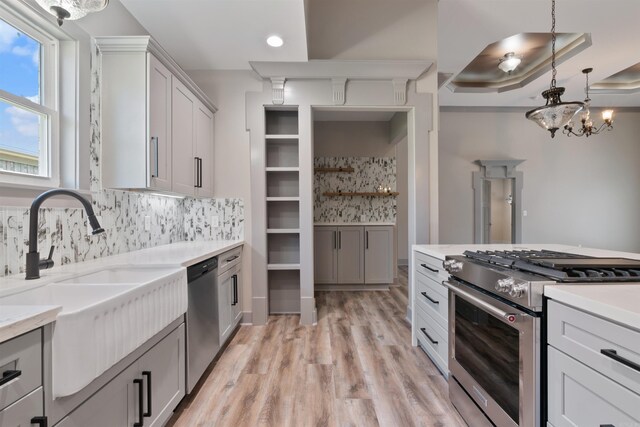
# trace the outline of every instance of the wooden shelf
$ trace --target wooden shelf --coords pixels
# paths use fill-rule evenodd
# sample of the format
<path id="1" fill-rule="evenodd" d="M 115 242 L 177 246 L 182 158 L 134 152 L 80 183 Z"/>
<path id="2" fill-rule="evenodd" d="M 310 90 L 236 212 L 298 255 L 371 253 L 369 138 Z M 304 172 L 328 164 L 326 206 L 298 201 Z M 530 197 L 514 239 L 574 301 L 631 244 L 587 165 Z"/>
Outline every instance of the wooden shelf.
<path id="1" fill-rule="evenodd" d="M 266 167 L 266 171 L 269 172 L 299 172 L 299 167 Z"/>
<path id="2" fill-rule="evenodd" d="M 300 270 L 300 264 L 268 264 L 267 267 L 268 270 Z"/>
<path id="3" fill-rule="evenodd" d="M 300 197 L 267 197 L 266 200 L 268 202 L 284 202 L 299 201 L 300 199 Z"/>
<path id="4" fill-rule="evenodd" d="M 336 168 L 326 167 L 318 167 L 313 170 L 318 173 L 350 173 L 354 172 L 354 168 L 352 167 L 340 167 Z"/>
<path id="5" fill-rule="evenodd" d="M 300 136 L 296 134 L 267 134 L 266 136 L 265 134 L 265 139 L 270 139 L 293 140 L 297 140 Z"/>
<path id="6" fill-rule="evenodd" d="M 286 229 L 282 228 L 284 229 L 267 229 L 267 234 L 298 234 L 300 233 L 300 229 L 296 228 Z"/>
<path id="7" fill-rule="evenodd" d="M 399 192 L 324 192 L 322 196 L 331 197 L 350 197 L 354 196 L 373 197 L 388 197 L 395 196 L 399 195 Z"/>

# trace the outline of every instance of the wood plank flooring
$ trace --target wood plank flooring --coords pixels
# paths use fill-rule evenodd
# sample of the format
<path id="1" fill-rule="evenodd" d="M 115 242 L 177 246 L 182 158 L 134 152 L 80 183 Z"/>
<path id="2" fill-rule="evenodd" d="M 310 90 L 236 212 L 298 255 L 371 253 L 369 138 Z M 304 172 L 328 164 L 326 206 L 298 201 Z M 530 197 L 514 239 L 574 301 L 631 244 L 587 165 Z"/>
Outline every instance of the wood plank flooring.
<path id="1" fill-rule="evenodd" d="M 194 394 L 183 401 L 167 425 L 175 427 L 251 427 L 255 426 L 328 427 L 332 426 L 393 427 L 416 426 L 453 427 L 466 425 L 449 402 L 446 381 L 422 351 L 411 346 L 409 326 L 405 320 L 407 301 L 407 271 L 401 268 L 399 278 L 389 291 L 337 292 L 318 292 L 316 296 L 318 315 L 318 326 L 300 326 L 298 316 L 271 316 L 265 326 L 242 326 L 216 364 L 205 373 L 206 377 Z"/>

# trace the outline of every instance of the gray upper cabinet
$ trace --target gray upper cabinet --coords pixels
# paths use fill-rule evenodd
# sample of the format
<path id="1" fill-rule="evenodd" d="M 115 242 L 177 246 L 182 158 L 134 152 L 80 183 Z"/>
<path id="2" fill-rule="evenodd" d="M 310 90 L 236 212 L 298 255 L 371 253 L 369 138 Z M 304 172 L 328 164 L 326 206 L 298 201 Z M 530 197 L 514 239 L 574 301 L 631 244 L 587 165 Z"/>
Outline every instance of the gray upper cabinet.
<path id="1" fill-rule="evenodd" d="M 315 227 L 314 234 L 314 275 L 316 284 L 333 284 L 337 283 L 338 257 L 337 243 L 338 237 L 338 232 L 336 227 Z"/>
<path id="2" fill-rule="evenodd" d="M 393 226 L 376 226 L 374 227 L 365 227 L 365 283 L 370 284 L 384 284 L 393 282 L 393 257 L 394 255 Z"/>
<path id="3" fill-rule="evenodd" d="M 101 59 L 102 177 L 104 186 L 108 188 L 149 190 L 171 192 L 189 196 L 213 197 L 213 146 L 214 136 L 213 119 L 216 109 L 205 95 L 165 51 L 148 36 L 128 37 L 97 37 L 96 42 L 101 54 Z"/>
<path id="4" fill-rule="evenodd" d="M 338 228 L 338 284 L 360 284 L 364 283 L 365 276 L 364 271 L 364 228 L 360 226 L 342 226 Z"/>

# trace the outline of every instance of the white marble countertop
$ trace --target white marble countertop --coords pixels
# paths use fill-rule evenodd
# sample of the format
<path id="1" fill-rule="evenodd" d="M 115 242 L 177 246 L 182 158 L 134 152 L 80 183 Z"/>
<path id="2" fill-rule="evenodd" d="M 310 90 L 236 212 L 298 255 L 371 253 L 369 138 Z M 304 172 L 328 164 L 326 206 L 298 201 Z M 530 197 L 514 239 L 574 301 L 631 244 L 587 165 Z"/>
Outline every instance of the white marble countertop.
<path id="1" fill-rule="evenodd" d="M 52 322 L 56 319 L 57 314 L 61 311 L 61 307 L 57 306 L 36 306 L 14 305 L 0 305 L 0 343 L 17 336 Z"/>
<path id="2" fill-rule="evenodd" d="M 565 304 L 640 331 L 640 294 L 640 285 L 622 284 L 607 284 L 603 285 L 555 285 L 545 287 L 545 295 L 552 299 Z"/>
<path id="3" fill-rule="evenodd" d="M 444 260 L 447 255 L 462 255 L 465 250 L 540 250 L 545 249 L 562 252 L 567 252 L 589 256 L 604 257 L 620 257 L 640 260 L 640 254 L 625 252 L 573 246 L 558 244 L 524 244 L 462 244 L 428 245 L 412 245 L 413 250 L 439 259 Z"/>
<path id="4" fill-rule="evenodd" d="M 19 306 L 14 304 L 6 305 L 2 303 L 2 297 L 12 295 L 84 274 L 113 266 L 140 265 L 170 267 L 187 267 L 235 248 L 244 244 L 244 240 L 223 240 L 219 241 L 179 242 L 78 263 L 57 266 L 49 270 L 41 270 L 41 279 L 31 280 L 25 280 L 24 273 L 0 278 L 0 342 L 11 338 L 55 320 L 62 307 L 58 306 Z"/>
<path id="5" fill-rule="evenodd" d="M 314 225 L 317 226 L 395 226 L 396 224 L 392 222 L 315 222 Z"/>

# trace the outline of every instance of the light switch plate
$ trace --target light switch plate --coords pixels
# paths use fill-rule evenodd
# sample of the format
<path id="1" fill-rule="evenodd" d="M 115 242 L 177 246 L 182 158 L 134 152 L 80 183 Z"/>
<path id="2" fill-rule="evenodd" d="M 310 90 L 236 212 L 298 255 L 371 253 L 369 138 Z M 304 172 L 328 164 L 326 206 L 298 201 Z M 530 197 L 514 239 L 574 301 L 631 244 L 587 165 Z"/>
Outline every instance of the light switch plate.
<path id="1" fill-rule="evenodd" d="M 86 221 L 87 231 L 87 235 L 91 236 L 92 234 L 93 236 L 93 230 L 88 220 Z M 103 228 L 105 228 L 102 217 L 98 215 L 96 215 L 96 218 Z"/>
<path id="2" fill-rule="evenodd" d="M 368 216 L 366 215 L 360 215 L 360 222 L 367 222 L 368 218 Z"/>
<path id="3" fill-rule="evenodd" d="M 528 215 L 528 214 L 527 210 L 523 210 L 522 215 L 524 216 L 522 217 L 527 217 Z"/>
<path id="4" fill-rule="evenodd" d="M 215 215 L 214 215 L 212 216 L 211 217 L 211 228 L 218 228 L 219 226 L 219 216 Z"/>
<path id="5" fill-rule="evenodd" d="M 151 222 L 150 215 L 149 217 L 148 215 L 144 217 L 144 230 L 146 231 L 150 231 L 151 227 Z"/>

